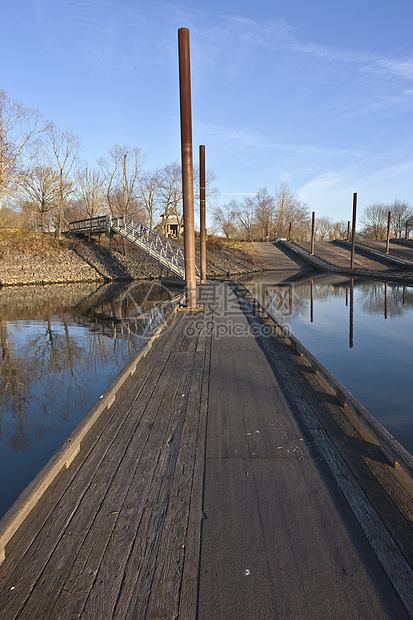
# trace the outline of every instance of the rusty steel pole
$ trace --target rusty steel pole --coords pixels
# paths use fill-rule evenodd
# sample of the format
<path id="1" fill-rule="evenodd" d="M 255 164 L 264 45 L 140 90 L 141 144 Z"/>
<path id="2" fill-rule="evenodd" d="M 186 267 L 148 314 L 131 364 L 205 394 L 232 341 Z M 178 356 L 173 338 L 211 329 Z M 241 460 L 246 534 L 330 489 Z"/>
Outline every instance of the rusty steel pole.
<path id="1" fill-rule="evenodd" d="M 195 257 L 194 210 L 193 185 L 192 127 L 191 98 L 190 53 L 189 30 L 181 27 L 178 31 L 179 66 L 180 98 L 181 144 L 182 179 L 183 199 L 184 231 L 185 274 L 186 302 L 187 308 L 196 308 L 196 280 Z"/>
<path id="2" fill-rule="evenodd" d="M 354 269 L 355 240 L 356 222 L 357 200 L 357 193 L 353 193 L 353 204 L 352 225 L 352 239 L 351 252 L 350 269 Z"/>
<path id="3" fill-rule="evenodd" d="M 391 211 L 389 211 L 388 214 L 387 232 L 386 243 L 386 254 L 389 254 L 389 248 L 390 234 L 391 216 Z"/>
<path id="4" fill-rule="evenodd" d="M 292 222 L 290 222 L 289 229 L 289 240 L 291 243 L 292 239 Z"/>
<path id="5" fill-rule="evenodd" d="M 311 255 L 314 255 L 315 236 L 315 212 L 312 212 L 312 220 L 311 239 Z"/>
<path id="6" fill-rule="evenodd" d="M 205 152 L 205 145 L 199 145 L 199 164 L 200 186 L 200 249 L 201 271 L 201 282 L 206 283 L 206 189 Z"/>
<path id="7" fill-rule="evenodd" d="M 350 221 L 348 221 L 347 232 L 347 241 L 350 241 Z"/>

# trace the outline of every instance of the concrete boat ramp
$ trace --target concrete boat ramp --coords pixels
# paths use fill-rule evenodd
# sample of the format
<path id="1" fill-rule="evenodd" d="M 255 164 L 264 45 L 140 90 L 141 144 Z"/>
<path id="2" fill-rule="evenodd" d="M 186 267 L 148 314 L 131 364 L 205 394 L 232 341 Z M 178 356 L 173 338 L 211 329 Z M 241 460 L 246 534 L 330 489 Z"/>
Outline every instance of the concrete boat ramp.
<path id="1" fill-rule="evenodd" d="M 198 287 L 200 308 L 195 311 L 177 311 L 169 323 L 109 388 L 48 466 L 41 472 L 0 523 L 0 542 L 4 560 L 0 567 L 0 617 L 36 619 L 102 618 L 175 619 L 290 619 L 408 618 L 413 616 L 412 458 L 293 337 L 289 336 L 241 285 L 217 283 Z"/>

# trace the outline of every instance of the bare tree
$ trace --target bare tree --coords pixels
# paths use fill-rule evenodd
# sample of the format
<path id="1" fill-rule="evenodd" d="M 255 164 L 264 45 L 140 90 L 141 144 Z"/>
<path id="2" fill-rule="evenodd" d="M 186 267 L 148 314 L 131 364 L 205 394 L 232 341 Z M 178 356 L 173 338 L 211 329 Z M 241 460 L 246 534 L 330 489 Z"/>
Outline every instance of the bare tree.
<path id="1" fill-rule="evenodd" d="M 374 203 L 366 208 L 363 213 L 361 220 L 362 226 L 362 234 L 367 238 L 378 240 L 382 240 L 386 238 L 388 215 L 390 208 L 382 203 Z"/>
<path id="2" fill-rule="evenodd" d="M 59 179 L 58 173 L 49 166 L 39 164 L 28 170 L 21 180 L 19 193 L 20 197 L 20 204 L 23 211 L 29 211 L 29 221 L 34 221 L 36 229 L 40 222 L 40 230 L 45 233 L 46 219 L 56 208 L 58 203 Z"/>
<path id="3" fill-rule="evenodd" d="M 140 200 L 146 214 L 149 226 L 152 230 L 155 213 L 159 210 L 161 174 L 160 169 L 146 172 L 139 178 Z"/>
<path id="4" fill-rule="evenodd" d="M 71 176 L 81 148 L 81 140 L 68 126 L 63 130 L 61 130 L 53 124 L 49 128 L 47 133 L 48 139 L 46 154 L 50 165 L 54 167 L 58 175 L 57 208 L 58 214 L 56 232 L 56 237 L 60 240 L 63 224 L 65 208 L 68 206 L 70 196 L 74 194 L 74 185 L 72 181 Z"/>
<path id="5" fill-rule="evenodd" d="M 257 193 L 255 199 L 255 212 L 257 224 L 260 231 L 262 231 L 262 240 L 264 241 L 269 238 L 270 230 L 273 228 L 275 211 L 274 206 L 274 199 L 268 192 L 266 188 L 261 188 Z"/>
<path id="6" fill-rule="evenodd" d="M 76 177 L 77 187 L 76 193 L 79 200 L 80 206 L 87 216 L 91 218 L 95 217 L 104 213 L 106 205 L 105 182 L 103 175 L 100 170 L 95 169 L 91 169 L 87 166 L 77 169 Z"/>
<path id="7" fill-rule="evenodd" d="M 407 221 L 413 218 L 413 211 L 409 203 L 404 200 L 396 199 L 393 204 L 389 205 L 388 210 L 391 211 L 391 223 L 396 237 L 401 238 L 406 226 L 406 221 Z"/>
<path id="8" fill-rule="evenodd" d="M 255 223 L 255 199 L 251 196 L 246 196 L 243 200 L 238 206 L 237 213 L 238 218 L 245 232 L 245 234 L 249 241 L 252 241 L 253 234 Z"/>
<path id="9" fill-rule="evenodd" d="M 222 231 L 227 238 L 236 236 L 237 232 L 238 214 L 238 203 L 233 199 L 230 203 L 220 206 L 214 207 L 212 212 L 214 224 Z"/>
<path id="10" fill-rule="evenodd" d="M 334 223 L 332 219 L 324 216 L 325 217 L 320 217 L 316 218 L 316 237 L 319 241 L 323 241 L 327 239 L 331 240 L 334 234 Z"/>
<path id="11" fill-rule="evenodd" d="M 142 215 L 142 209 L 139 197 L 139 178 L 144 159 L 144 155 L 139 147 L 130 148 L 126 146 L 122 146 L 115 144 L 109 151 L 107 157 L 99 159 L 98 163 L 102 170 L 106 184 L 106 198 L 109 211 L 114 215 L 124 217 L 124 216 L 139 217 Z"/>
<path id="12" fill-rule="evenodd" d="M 38 110 L 25 107 L 20 103 L 10 98 L 6 92 L 0 89 L 0 210 L 14 191 L 23 173 L 23 165 L 32 155 L 41 135 L 47 127 L 47 123 L 43 122 L 42 116 Z"/>

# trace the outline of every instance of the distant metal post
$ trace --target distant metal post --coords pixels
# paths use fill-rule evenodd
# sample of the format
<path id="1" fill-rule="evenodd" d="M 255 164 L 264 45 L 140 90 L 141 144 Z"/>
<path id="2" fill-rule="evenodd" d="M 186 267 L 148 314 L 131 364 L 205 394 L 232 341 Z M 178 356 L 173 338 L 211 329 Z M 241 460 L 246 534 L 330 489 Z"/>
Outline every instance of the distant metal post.
<path id="1" fill-rule="evenodd" d="M 290 222 L 289 229 L 289 240 L 291 243 L 292 239 L 292 222 Z"/>
<path id="2" fill-rule="evenodd" d="M 311 241 L 311 255 L 314 255 L 315 236 L 315 212 L 312 212 L 312 222 Z"/>
<path id="3" fill-rule="evenodd" d="M 352 225 L 352 237 L 351 254 L 350 269 L 354 269 L 355 240 L 356 222 L 357 198 L 357 193 L 353 193 L 353 204 Z"/>
<path id="4" fill-rule="evenodd" d="M 389 211 L 388 214 L 387 232 L 386 245 L 386 254 L 389 254 L 389 249 L 390 233 L 391 215 L 391 211 Z"/>
<path id="5" fill-rule="evenodd" d="M 206 179 L 205 162 L 205 145 L 199 145 L 199 163 L 200 185 L 200 249 L 201 271 L 201 282 L 205 284 L 206 278 L 206 205 L 205 196 L 206 192 L 205 183 Z"/>
<path id="6" fill-rule="evenodd" d="M 350 221 L 348 221 L 347 234 L 347 241 L 350 241 Z"/>
<path id="7" fill-rule="evenodd" d="M 410 221 L 406 220 L 405 238 L 407 241 L 408 237 L 408 228 L 409 222 Z"/>
<path id="8" fill-rule="evenodd" d="M 196 308 L 196 280 L 195 257 L 194 212 L 193 185 L 192 129 L 191 96 L 190 53 L 189 30 L 181 27 L 178 31 L 179 65 L 180 97 L 181 143 L 182 177 L 183 189 L 184 235 L 185 269 L 186 299 L 186 307 L 191 308 Z"/>

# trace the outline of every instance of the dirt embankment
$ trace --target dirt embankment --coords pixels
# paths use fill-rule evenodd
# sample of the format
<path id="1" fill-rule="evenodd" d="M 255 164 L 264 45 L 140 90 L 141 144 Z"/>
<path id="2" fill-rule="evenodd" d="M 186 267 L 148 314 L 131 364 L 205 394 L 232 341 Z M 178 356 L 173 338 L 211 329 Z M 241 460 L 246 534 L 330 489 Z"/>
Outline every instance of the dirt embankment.
<path id="1" fill-rule="evenodd" d="M 142 251 L 128 244 L 125 257 L 122 243 L 118 238 L 114 244 L 113 255 L 109 256 L 108 239 L 104 237 L 99 241 L 89 242 L 71 238 L 65 238 L 58 243 L 52 236 L 24 233 L 3 233 L 0 237 L 0 286 L 55 283 L 67 283 L 101 281 L 155 279 L 162 277 L 175 277 Z M 245 244 L 245 251 L 231 244 L 212 239 L 208 241 L 207 254 L 207 276 L 216 278 L 233 276 L 262 270 L 260 264 L 249 244 Z"/>

